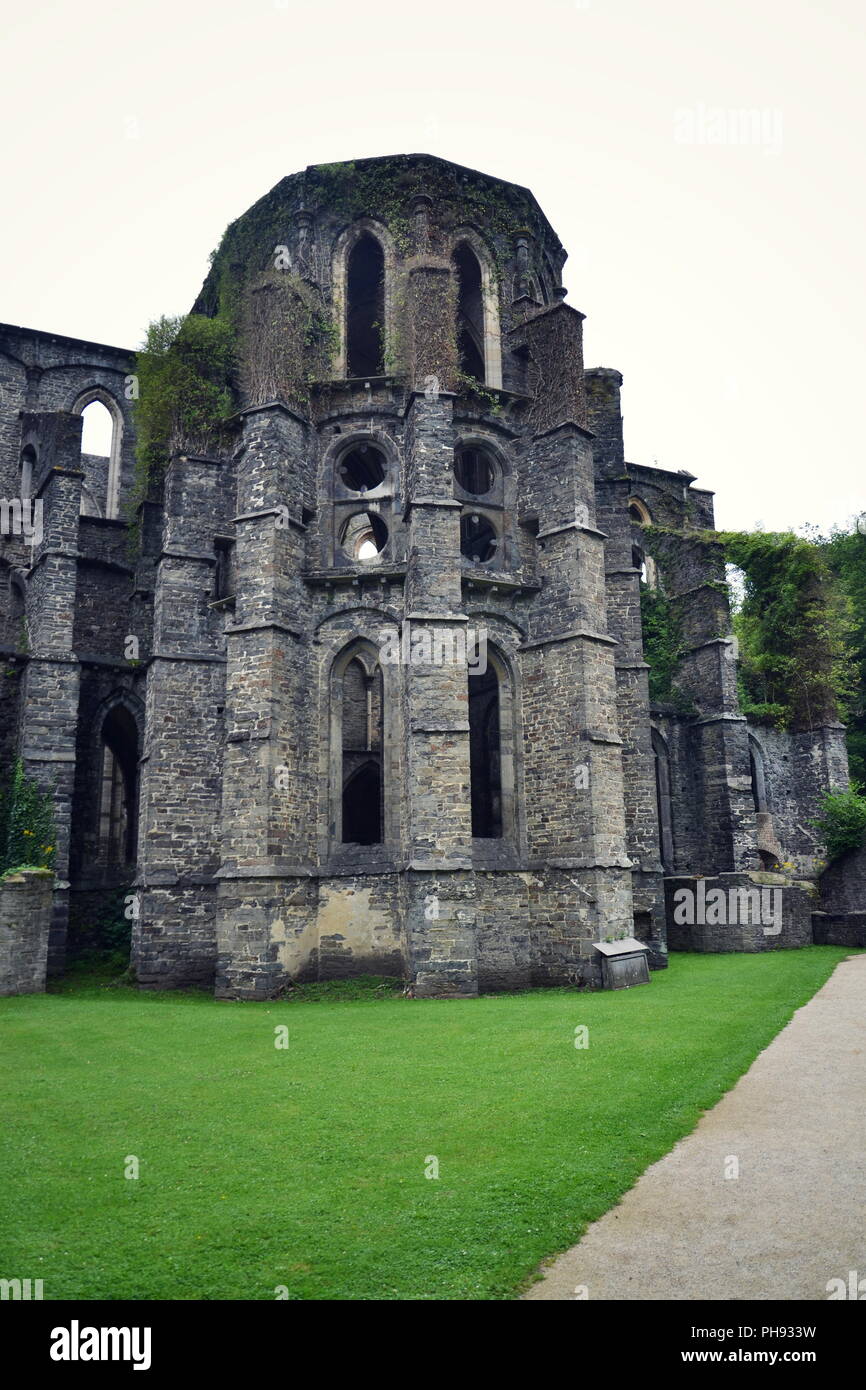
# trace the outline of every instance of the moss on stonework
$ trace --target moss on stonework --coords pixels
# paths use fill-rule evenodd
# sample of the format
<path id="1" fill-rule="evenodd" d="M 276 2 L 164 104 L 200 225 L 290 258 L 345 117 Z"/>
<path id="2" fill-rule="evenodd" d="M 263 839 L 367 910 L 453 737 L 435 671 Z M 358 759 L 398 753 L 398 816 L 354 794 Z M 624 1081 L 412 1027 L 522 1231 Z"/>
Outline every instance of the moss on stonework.
<path id="1" fill-rule="evenodd" d="M 647 546 L 658 561 L 670 552 L 668 538 L 677 539 L 690 546 L 706 546 L 710 564 L 710 548 L 721 547 L 726 561 L 742 570 L 746 592 L 740 609 L 732 614 L 733 630 L 739 645 L 737 676 L 740 708 L 750 721 L 792 731 L 810 730 L 835 721 L 856 702 L 857 676 L 849 641 L 853 626 L 850 603 L 834 576 L 822 547 L 794 533 L 709 531 L 656 526 L 644 528 Z M 722 593 L 728 586 L 709 579 L 707 587 Z"/>
<path id="2" fill-rule="evenodd" d="M 794 730 L 810 730 L 839 719 L 840 708 L 851 699 L 855 678 L 848 642 L 851 624 L 846 605 L 820 547 L 793 533 L 719 532 L 727 560 L 743 572 L 746 592 L 740 611 L 734 615 L 734 632 L 738 639 L 743 713 L 749 718 Z"/>
<path id="3" fill-rule="evenodd" d="M 660 589 L 652 589 L 642 583 L 640 587 L 640 600 L 644 658 L 649 665 L 649 694 L 651 703 L 681 705 L 684 698 L 674 685 L 674 677 L 682 651 L 682 637 L 679 622 L 670 600 Z"/>

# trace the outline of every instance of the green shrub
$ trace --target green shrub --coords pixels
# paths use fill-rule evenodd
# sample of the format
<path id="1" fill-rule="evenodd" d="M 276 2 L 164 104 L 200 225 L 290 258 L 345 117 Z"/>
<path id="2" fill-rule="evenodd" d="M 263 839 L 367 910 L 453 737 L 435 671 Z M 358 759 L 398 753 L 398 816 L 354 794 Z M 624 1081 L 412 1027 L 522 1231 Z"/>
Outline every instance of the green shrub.
<path id="1" fill-rule="evenodd" d="M 741 708 L 749 719 L 795 730 L 809 730 L 837 719 L 853 697 L 857 682 L 849 641 L 851 633 L 850 606 L 834 580 L 823 548 L 798 535 L 758 531 L 753 533 L 718 533 L 728 561 L 744 572 L 745 596 L 740 611 L 734 616 L 734 630 L 739 642 L 739 668 Z"/>
<path id="2" fill-rule="evenodd" d="M 56 837 L 52 793 L 40 791 L 36 783 L 25 774 L 22 762 L 19 758 L 14 765 L 11 778 L 0 794 L 0 875 L 13 867 L 33 867 L 53 869 Z"/>
<path id="3" fill-rule="evenodd" d="M 866 833 L 866 797 L 855 782 L 848 791 L 825 793 L 822 804 L 822 816 L 812 822 L 817 829 L 825 845 L 829 861 L 835 859 L 847 852 L 862 847 Z"/>
<path id="4" fill-rule="evenodd" d="M 649 691 L 651 703 L 677 703 L 680 697 L 673 684 L 673 678 L 681 652 L 681 636 L 680 627 L 669 598 L 659 589 L 652 589 L 641 583 L 640 597 L 644 660 L 649 664 Z"/>
<path id="5" fill-rule="evenodd" d="M 827 538 L 818 539 L 838 587 L 848 601 L 851 619 L 850 643 L 858 678 L 852 695 L 843 703 L 842 717 L 848 728 L 847 740 L 851 778 L 866 783 L 866 535 L 852 525 L 849 530 L 837 530 Z"/>
<path id="6" fill-rule="evenodd" d="M 137 447 L 137 503 L 145 498 L 159 479 L 171 454 L 181 449 L 206 454 L 221 442 L 226 421 L 236 408 L 232 380 L 235 364 L 235 333 L 229 314 L 223 312 L 211 318 L 200 314 L 160 318 L 149 325 L 143 349 L 137 354 L 138 398 L 134 401 Z"/>

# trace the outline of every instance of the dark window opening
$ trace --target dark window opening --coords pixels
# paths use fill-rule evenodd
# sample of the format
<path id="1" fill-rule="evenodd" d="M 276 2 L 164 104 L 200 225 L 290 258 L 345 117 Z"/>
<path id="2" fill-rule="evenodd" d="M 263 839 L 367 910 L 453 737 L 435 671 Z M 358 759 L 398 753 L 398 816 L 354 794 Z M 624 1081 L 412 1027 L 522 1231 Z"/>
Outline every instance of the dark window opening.
<path id="1" fill-rule="evenodd" d="M 125 706 L 117 705 L 107 715 L 102 727 L 102 761 L 98 827 L 100 858 L 109 865 L 131 864 L 135 861 L 137 832 L 136 817 L 138 762 L 138 733 L 135 721 Z"/>
<path id="2" fill-rule="evenodd" d="M 493 559 L 498 547 L 498 539 L 493 526 L 487 518 L 473 513 L 466 513 L 461 520 L 461 552 L 464 557 L 475 563 L 486 563 Z"/>
<path id="3" fill-rule="evenodd" d="M 367 763 L 351 775 L 343 791 L 343 842 L 365 845 L 382 843 L 381 790 L 381 776 L 379 766 L 375 763 Z"/>
<path id="4" fill-rule="evenodd" d="M 633 934 L 636 940 L 643 942 L 647 942 L 651 941 L 652 933 L 652 917 L 650 912 L 646 911 L 633 912 Z"/>
<path id="5" fill-rule="evenodd" d="M 458 451 L 455 456 L 454 471 L 459 486 L 465 491 L 474 495 L 481 495 L 491 491 L 495 478 L 495 466 L 491 457 L 486 451 L 473 448 L 466 448 Z"/>
<path id="6" fill-rule="evenodd" d="M 501 838 L 503 833 L 501 778 L 501 755 L 499 682 L 493 666 L 488 666 L 486 673 L 468 677 L 470 742 L 470 785 L 472 837 L 486 839 Z"/>
<path id="7" fill-rule="evenodd" d="M 356 659 L 349 663 L 342 678 L 342 842 L 369 846 L 383 841 L 383 791 L 382 768 L 383 726 L 383 690 L 381 669 L 377 666 L 372 676 L 368 674 L 361 662 Z"/>
<path id="8" fill-rule="evenodd" d="M 24 581 L 16 575 L 10 575 L 9 583 L 10 597 L 9 616 L 12 623 L 23 624 L 25 618 L 26 602 L 26 593 Z"/>
<path id="9" fill-rule="evenodd" d="M 339 466 L 339 475 L 345 487 L 356 492 L 363 492 L 379 486 L 385 478 L 385 461 L 381 452 L 376 448 L 365 443 L 360 443 L 343 457 Z"/>
<path id="10" fill-rule="evenodd" d="M 457 338 L 460 369 L 465 375 L 481 383 L 485 381 L 484 340 L 484 312 L 481 269 L 477 258 L 466 243 L 461 243 L 454 252 L 453 261 L 458 280 Z"/>
<path id="11" fill-rule="evenodd" d="M 348 258 L 347 275 L 347 376 L 352 377 L 379 376 L 383 371 L 384 293 L 384 255 L 378 242 L 371 235 L 363 235 L 355 244 Z"/>
<path id="12" fill-rule="evenodd" d="M 214 600 L 218 601 L 231 596 L 233 590 L 232 567 L 232 557 L 233 546 L 231 542 L 218 537 L 215 541 L 214 593 Z"/>
<path id="13" fill-rule="evenodd" d="M 388 530 L 380 516 L 374 512 L 353 513 L 342 528 L 340 542 L 345 552 L 351 559 L 366 562 L 375 560 L 384 549 L 388 540 Z"/>

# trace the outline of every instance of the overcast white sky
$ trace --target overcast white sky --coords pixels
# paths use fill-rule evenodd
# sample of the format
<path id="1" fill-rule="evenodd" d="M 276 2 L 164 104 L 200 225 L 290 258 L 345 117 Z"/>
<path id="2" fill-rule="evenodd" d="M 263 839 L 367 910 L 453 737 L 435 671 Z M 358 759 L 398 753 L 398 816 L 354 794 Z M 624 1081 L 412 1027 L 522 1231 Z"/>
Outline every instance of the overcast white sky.
<path id="1" fill-rule="evenodd" d="M 564 274 L 571 303 L 586 313 L 586 362 L 623 371 L 627 453 L 632 460 L 691 472 L 716 493 L 717 524 L 727 527 L 841 523 L 866 507 L 861 415 L 865 369 L 866 279 L 863 266 L 866 7 L 863 0 L 575 0 L 356 4 L 286 0 L 155 0 L 129 5 L 112 0 L 0 0 L 4 52 L 0 104 L 4 135 L 1 320 L 136 348 L 150 318 L 189 309 L 224 227 L 285 175 L 311 163 L 409 151 L 427 151 L 531 187 L 571 255 Z M 747 144 L 724 112 L 763 112 Z"/>

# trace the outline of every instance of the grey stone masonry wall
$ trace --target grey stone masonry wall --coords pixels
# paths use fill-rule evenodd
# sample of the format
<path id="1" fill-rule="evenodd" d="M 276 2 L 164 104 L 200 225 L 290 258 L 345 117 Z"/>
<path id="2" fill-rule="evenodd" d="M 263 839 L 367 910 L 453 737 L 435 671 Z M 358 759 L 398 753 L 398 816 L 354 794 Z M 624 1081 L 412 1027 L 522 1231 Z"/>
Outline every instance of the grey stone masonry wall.
<path id="1" fill-rule="evenodd" d="M 759 868 L 746 721 L 739 709 L 736 684 L 736 664 L 730 639 L 731 621 L 725 585 L 724 557 L 721 546 L 685 536 L 671 536 L 653 532 L 652 549 L 666 593 L 670 596 L 681 629 L 683 650 L 674 681 L 696 712 L 691 725 L 691 748 L 696 757 L 698 813 L 695 817 L 695 851 L 700 857 L 689 866 L 701 872 L 739 871 Z"/>
<path id="2" fill-rule="evenodd" d="M 758 871 L 750 873 L 725 873 L 704 878 L 671 876 L 665 880 L 668 918 L 668 941 L 670 949 L 710 953 L 735 951 L 755 952 L 802 947 L 812 943 L 812 912 L 818 901 L 817 889 L 811 881 L 793 881 L 785 875 Z"/>
<path id="3" fill-rule="evenodd" d="M 816 906 L 812 919 L 815 943 L 838 945 L 862 948 L 866 947 L 866 844 L 857 849 L 851 850 L 830 863 L 819 879 L 820 902 Z"/>
<path id="4" fill-rule="evenodd" d="M 306 929 L 313 903 L 306 877 L 314 860 L 315 830 L 312 772 L 305 719 L 299 717 L 309 690 L 309 647 L 304 643 L 307 601 L 303 578 L 306 548 L 305 506 L 312 507 L 315 493 L 314 450 L 309 423 L 280 405 L 245 412 L 238 476 L 238 513 L 235 518 L 237 598 L 232 621 L 227 625 L 226 738 L 222 795 L 223 825 L 217 927 L 217 994 L 222 997 L 265 997 L 290 978 L 279 956 L 290 948 L 290 937 Z"/>
<path id="5" fill-rule="evenodd" d="M 474 934 L 474 883 L 472 877 L 472 833 L 469 797 L 469 737 L 467 677 L 465 668 L 458 663 L 412 664 L 404 670 L 403 725 L 405 740 L 407 832 L 406 925 L 410 958 L 416 965 L 416 993 L 476 994 L 477 970 Z M 460 507 L 454 496 L 452 464 L 455 440 L 451 397 L 442 395 L 433 403 L 416 394 L 412 397 L 407 420 L 407 501 L 409 532 L 404 615 L 412 624 L 423 624 L 433 641 L 466 627 L 467 619 L 462 610 L 460 543 Z M 436 917 L 428 915 L 428 903 L 435 898 Z"/>
<path id="6" fill-rule="evenodd" d="M 69 862 L 79 700 L 80 669 L 74 652 L 73 641 L 77 594 L 77 556 L 82 474 L 76 465 L 80 451 L 81 417 L 69 415 L 31 415 L 25 419 L 25 434 L 39 443 L 41 461 L 36 496 L 44 504 L 42 541 L 34 547 L 27 585 L 26 618 L 29 646 L 20 710 L 19 751 L 25 774 L 53 797 L 55 829 L 54 865 L 55 889 L 48 966 L 50 974 L 63 971 L 69 907 Z"/>
<path id="7" fill-rule="evenodd" d="M 24 870 L 0 879 L 0 996 L 45 992 L 49 937 L 52 919 L 52 874 L 46 870 Z"/>
<path id="8" fill-rule="evenodd" d="M 402 975 L 414 995 L 454 997 L 540 985 L 600 985 L 599 942 L 634 935 L 647 944 L 654 969 L 667 963 L 665 885 L 705 875 L 747 888 L 775 845 L 791 875 L 816 873 L 819 849 L 809 831 L 824 791 L 848 780 L 840 726 L 782 735 L 748 727 L 739 707 L 721 548 L 712 542 L 713 498 L 692 476 L 625 460 L 618 371 L 583 367 L 583 313 L 563 301 L 564 248 L 529 190 L 424 154 L 311 167 L 282 181 L 230 226 L 192 312 L 235 323 L 234 363 L 224 385 L 233 415 L 205 435 L 219 444 L 174 438 L 135 505 L 135 357 L 121 349 L 0 325 L 0 494 L 12 503 L 28 475 L 45 515 L 42 541 L 0 535 L 0 784 L 17 759 L 54 801 L 57 836 L 49 969 L 62 968 L 70 897 L 76 937 L 109 902 L 124 900 L 133 917 L 132 961 L 141 988 L 212 986 L 220 998 L 271 999 L 299 980 L 377 973 Z M 684 636 L 671 705 L 651 706 L 641 620 L 642 572 L 668 595 Z M 799 877 L 779 884 L 790 919 L 777 937 L 727 936 L 730 949 L 767 949 L 808 939 Z M 82 454 L 82 409 L 100 399 L 114 420 L 110 456 Z M 483 674 L 465 656 L 471 632 L 487 658 Z M 381 285 L 363 279 L 370 264 L 381 268 Z"/>
<path id="9" fill-rule="evenodd" d="M 173 458 L 167 477 L 164 533 L 156 580 L 153 649 L 148 669 L 145 742 L 141 772 L 139 851 L 139 912 L 133 927 L 133 954 L 141 985 L 160 987 L 213 983 L 216 963 L 215 877 L 220 861 L 219 829 L 225 690 L 225 654 L 220 618 L 213 607 L 214 530 L 219 521 L 219 464 L 211 459 L 181 456 Z"/>
<path id="10" fill-rule="evenodd" d="M 657 809 L 656 779 L 649 712 L 649 668 L 643 656 L 640 592 L 640 569 L 635 563 L 634 550 L 643 540 L 628 511 L 632 484 L 625 465 L 620 400 L 621 374 L 607 369 L 597 369 L 586 373 L 589 422 L 595 436 L 593 445 L 598 526 L 605 534 L 605 571 L 609 631 L 618 643 L 615 653 L 619 733 L 622 738 L 623 783 L 627 849 L 633 864 L 634 934 L 652 946 L 654 964 L 664 964 L 664 921 L 661 855 Z"/>

